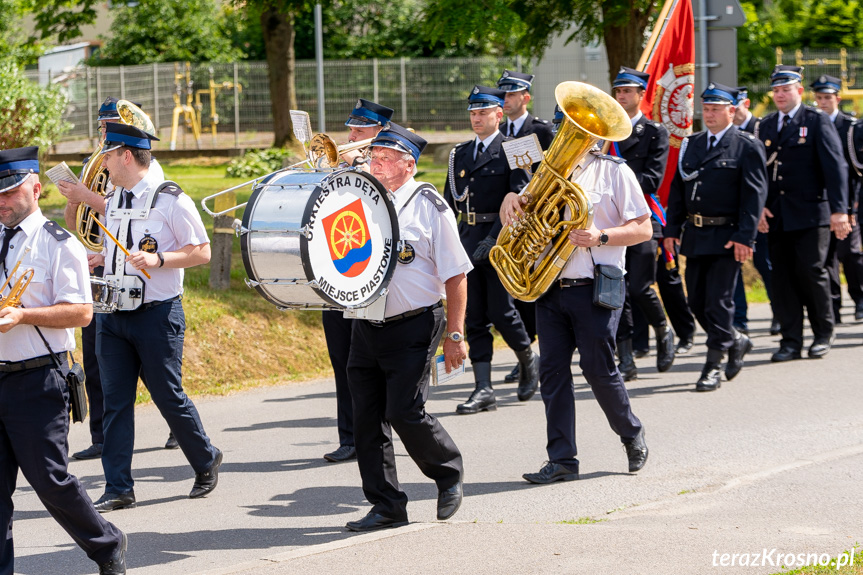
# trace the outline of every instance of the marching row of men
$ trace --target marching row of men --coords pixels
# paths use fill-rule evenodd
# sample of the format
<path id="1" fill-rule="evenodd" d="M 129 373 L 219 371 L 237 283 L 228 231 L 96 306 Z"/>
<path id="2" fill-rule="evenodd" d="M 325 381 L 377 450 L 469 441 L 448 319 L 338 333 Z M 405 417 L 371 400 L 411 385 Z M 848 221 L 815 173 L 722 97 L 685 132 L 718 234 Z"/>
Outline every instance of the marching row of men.
<path id="1" fill-rule="evenodd" d="M 695 317 L 707 333 L 707 360 L 695 388 L 705 392 L 719 387 L 724 359 L 726 380 L 737 376 L 752 345 L 744 330 L 735 327 L 735 298 L 742 263 L 758 251 L 758 231 L 766 235 L 773 283 L 772 302 L 782 339 L 772 361 L 799 359 L 803 346 L 803 307 L 807 309 L 814 336 L 807 355 L 822 358 L 832 346 L 835 325 L 828 259 L 832 243 L 849 276 L 859 260 L 859 238 L 849 242 L 857 201 L 850 175 L 859 174 L 863 129 L 848 127 L 844 150 L 831 115 L 802 105 L 802 70 L 779 65 L 770 78 L 778 111 L 761 120 L 739 111 L 746 99 L 742 90 L 712 83 L 702 94 L 705 131 L 684 141 L 664 216 L 655 198 L 668 148 L 668 133 L 637 111 L 647 83 L 644 73 L 622 68 L 612 90 L 632 122 L 632 135 L 606 155 L 596 148 L 582 157 L 570 178 L 591 194 L 594 222 L 567 237 L 576 250 L 553 285 L 533 306 L 515 305 L 487 260 L 501 230 L 522 215 L 528 171 L 511 169 L 500 147 L 505 138 L 536 133 L 544 148 L 553 140 L 553 125 L 527 114 L 532 76 L 506 70 L 495 89 L 476 85 L 467 99 L 474 139 L 453 149 L 444 194 L 414 178 L 426 140 L 390 121 L 394 110 L 360 99 L 348 119 L 352 141 L 373 137 L 367 160 L 345 153 L 344 162 L 370 171 L 392 195 L 401 236 L 407 240 L 390 283 L 384 321 L 346 320 L 328 311 L 324 323 L 337 383 L 340 448 L 325 458 L 338 462 L 356 457 L 370 512 L 346 527 L 358 532 L 402 525 L 407 521 L 407 498 L 397 480 L 392 433 L 395 429 L 415 463 L 438 487 L 437 519 L 452 518 L 462 502 L 463 463 L 459 450 L 438 419 L 425 411 L 431 364 L 441 341 L 448 370 L 471 358 L 476 389 L 456 412 L 467 414 L 496 408 L 491 376 L 492 324 L 518 356 L 518 398 L 527 402 L 539 388 L 546 412 L 548 463 L 523 478 L 537 484 L 579 479 L 571 362 L 578 348 L 581 371 L 624 447 L 630 472 L 640 471 L 648 457 L 644 426 L 632 410 L 624 380 L 638 376 L 633 362 L 634 310 L 657 332 L 657 370 L 670 369 L 676 354 L 690 350 L 695 326 L 670 318 L 678 332 L 678 347 L 651 283 L 658 281 L 665 305 L 682 301 L 682 287 L 671 272 L 678 248 L 687 257 L 688 317 Z M 5 281 L 17 262 L 36 271 L 20 306 L 0 309 L 0 462 L 0 523 L 8 530 L 0 561 L 0 575 L 13 573 L 12 496 L 19 467 L 52 514 L 105 574 L 125 573 L 126 536 L 99 514 L 136 504 L 131 473 L 135 384 L 142 378 L 197 475 L 189 497 L 202 497 L 216 488 L 222 453 L 210 443 L 194 405 L 183 392 L 180 370 L 185 323 L 181 304 L 183 269 L 209 261 L 209 243 L 197 209 L 177 185 L 166 181 L 149 153 L 154 136 L 130 125 L 105 121 L 102 152 L 113 186 L 107 198 L 93 198 L 89 190 L 60 187 L 71 203 L 89 201 L 129 253 L 112 246 L 88 257 L 78 241 L 40 214 L 37 148 L 0 151 L 0 221 L 4 225 L 0 258 Z M 99 316 L 94 330 L 104 401 L 102 462 L 106 478 L 106 492 L 94 505 L 67 468 L 68 394 L 61 372 L 74 345 L 73 329 L 92 322 L 88 271 L 99 267 L 126 287 L 118 312 Z M 599 264 L 628 273 L 623 306 L 601 307 L 593 302 L 594 267 Z M 812 87 L 820 94 L 835 94 L 836 80 L 825 76 Z M 530 348 L 536 337 L 540 355 Z"/>

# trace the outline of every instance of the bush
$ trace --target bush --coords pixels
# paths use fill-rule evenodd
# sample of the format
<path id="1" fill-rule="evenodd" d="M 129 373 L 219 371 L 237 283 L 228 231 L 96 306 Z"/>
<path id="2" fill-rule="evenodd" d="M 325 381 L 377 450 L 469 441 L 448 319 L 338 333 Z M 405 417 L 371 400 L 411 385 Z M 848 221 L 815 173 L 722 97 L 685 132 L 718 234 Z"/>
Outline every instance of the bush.
<path id="1" fill-rule="evenodd" d="M 250 179 L 265 175 L 280 169 L 288 164 L 288 160 L 293 156 L 286 148 L 270 148 L 269 149 L 255 150 L 250 151 L 240 158 L 233 160 L 227 168 L 226 178 L 237 178 Z"/>
<path id="2" fill-rule="evenodd" d="M 43 87 L 25 78 L 18 63 L 11 58 L 0 58 L 0 132 L 0 150 L 34 145 L 47 149 L 69 127 L 61 118 L 66 105 L 66 95 L 56 86 Z"/>

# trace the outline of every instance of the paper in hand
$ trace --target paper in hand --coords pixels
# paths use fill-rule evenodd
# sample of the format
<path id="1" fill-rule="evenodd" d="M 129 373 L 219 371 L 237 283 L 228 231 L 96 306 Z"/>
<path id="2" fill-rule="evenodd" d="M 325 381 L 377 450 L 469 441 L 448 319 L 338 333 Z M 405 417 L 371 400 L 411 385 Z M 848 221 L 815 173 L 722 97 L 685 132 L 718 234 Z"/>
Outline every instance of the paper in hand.
<path id="1" fill-rule="evenodd" d="M 45 172 L 45 173 L 56 186 L 61 181 L 73 183 L 78 183 L 78 179 L 66 163 L 67 162 L 61 162 L 61 163 Z"/>

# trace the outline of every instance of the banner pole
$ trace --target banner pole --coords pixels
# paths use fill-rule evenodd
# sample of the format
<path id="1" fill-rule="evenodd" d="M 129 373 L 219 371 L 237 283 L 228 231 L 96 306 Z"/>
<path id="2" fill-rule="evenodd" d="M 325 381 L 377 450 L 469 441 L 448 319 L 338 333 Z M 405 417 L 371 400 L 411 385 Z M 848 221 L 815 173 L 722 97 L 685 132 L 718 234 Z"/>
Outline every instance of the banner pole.
<path id="1" fill-rule="evenodd" d="M 656 20 L 656 24 L 649 39 L 647 44 L 644 49 L 636 67 L 640 71 L 644 71 L 649 64 L 655 47 L 665 30 L 670 19 L 672 11 L 678 0 L 666 0 L 659 15 Z"/>

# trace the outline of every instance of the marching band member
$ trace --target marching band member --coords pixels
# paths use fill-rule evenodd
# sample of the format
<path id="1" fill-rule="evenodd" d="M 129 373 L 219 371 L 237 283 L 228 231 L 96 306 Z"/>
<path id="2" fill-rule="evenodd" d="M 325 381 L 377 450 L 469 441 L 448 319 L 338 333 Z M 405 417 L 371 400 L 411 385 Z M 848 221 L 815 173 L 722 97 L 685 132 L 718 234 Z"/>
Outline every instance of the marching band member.
<path id="1" fill-rule="evenodd" d="M 0 312 L 0 393 L 0 522 L 5 532 L 0 549 L 0 575 L 13 575 L 14 554 L 12 525 L 14 492 L 19 468 L 51 515 L 99 567 L 100 575 L 125 575 L 126 535 L 99 515 L 76 477 L 68 473 L 69 391 L 52 353 L 65 365 L 75 345 L 74 328 L 87 325 L 92 318 L 92 302 L 85 249 L 78 240 L 43 215 L 37 203 L 40 195 L 38 148 L 29 147 L 0 151 L 0 223 L 4 225 L 0 262 L 2 282 L 8 280 L 17 262 L 21 262 L 19 272 L 32 267 L 34 276 L 21 297 L 21 307 L 3 307 Z"/>
<path id="2" fill-rule="evenodd" d="M 759 225 L 759 231 L 767 232 L 773 276 L 776 315 L 781 327 L 780 349 L 770 358 L 775 362 L 800 359 L 803 342 L 803 308 L 807 308 L 814 339 L 808 351 L 809 358 L 821 358 L 829 352 L 834 338 L 834 323 L 826 261 L 832 231 L 841 240 L 850 232 L 847 198 L 847 169 L 838 135 L 829 117 L 819 110 L 803 105 L 802 67 L 778 64 L 771 75 L 772 96 L 778 110 L 762 119 L 757 136 L 765 143 L 769 175 L 768 197 Z"/>
<path id="3" fill-rule="evenodd" d="M 475 85 L 468 98 L 471 127 L 476 135 L 474 139 L 460 144 L 451 152 L 445 197 L 458 216 L 461 241 L 474 266 L 468 277 L 468 292 L 466 337 L 475 380 L 475 389 L 466 402 L 457 406 L 457 414 L 469 414 L 496 409 L 496 401 L 491 379 L 491 364 L 493 353 L 493 337 L 489 324 L 493 324 L 518 357 L 520 369 L 517 395 L 520 401 L 526 401 L 534 395 L 538 386 L 538 359 L 530 347 L 530 338 L 511 296 L 504 288 L 488 257 L 502 227 L 498 215 L 502 199 L 507 193 L 519 191 L 528 181 L 526 170 L 510 168 L 501 145 L 505 138 L 499 130 L 503 113 L 505 91 Z"/>
<path id="4" fill-rule="evenodd" d="M 347 364 L 350 352 L 351 332 L 353 319 L 345 318 L 342 311 L 323 311 L 322 315 L 323 325 L 329 355 L 335 378 L 337 407 L 337 424 L 339 439 L 339 447 L 334 451 L 325 454 L 324 459 L 331 462 L 347 461 L 356 457 L 353 429 L 353 413 L 352 402 L 347 375 Z M 345 124 L 350 130 L 348 143 L 360 141 L 375 137 L 380 131 L 388 126 L 394 110 L 367 100 L 359 99 Z M 368 172 L 368 167 L 358 149 L 342 153 L 342 158 L 348 165 L 358 165 Z"/>
<path id="5" fill-rule="evenodd" d="M 103 464 L 106 480 L 105 494 L 95 503 L 97 511 L 106 512 L 136 506 L 131 469 L 134 440 L 134 407 L 139 373 L 196 474 L 190 498 L 199 498 L 216 488 L 223 453 L 213 446 L 205 432 L 196 408 L 183 390 L 181 369 L 185 323 L 182 302 L 184 268 L 207 263 L 210 257 L 210 245 L 200 216 L 192 200 L 173 183 L 164 184 L 150 169 L 150 140 L 156 138 L 132 126 L 112 122 L 107 127 L 103 156 L 116 189 L 107 206 L 107 229 L 116 231 L 117 240 L 132 253 L 127 257 L 116 245 L 106 245 L 105 277 L 119 281 L 123 289 L 118 311 L 97 317 L 97 343 L 105 400 Z M 144 282 L 140 276 L 147 269 L 152 277 Z"/>
<path id="6" fill-rule="evenodd" d="M 445 331 L 449 329 L 443 348 L 448 371 L 461 365 L 466 356 L 463 329 L 467 291 L 465 274 L 473 267 L 461 244 L 452 211 L 431 185 L 415 181 L 416 162 L 427 143 L 423 138 L 395 124 L 391 124 L 372 141 L 371 172 L 393 196 L 402 245 L 397 266 L 388 287 L 384 322 L 355 319 L 348 368 L 349 384 L 354 403 L 354 426 L 357 455 L 364 494 L 373 507 L 365 517 L 345 525 L 350 531 L 369 531 L 407 524 L 407 497 L 398 484 L 392 437 L 392 429 L 397 432 L 409 454 L 425 475 L 435 481 L 438 488 L 437 519 L 449 519 L 458 509 L 462 500 L 462 457 L 452 439 L 437 419 L 425 411 L 433 360 Z M 447 299 L 446 318 L 440 301 Z"/>
<path id="7" fill-rule="evenodd" d="M 713 391 L 720 386 L 720 365 L 727 350 L 729 355 L 725 375 L 730 381 L 742 370 L 744 356 L 753 348 L 748 336 L 735 330 L 732 325 L 734 314 L 733 293 L 740 274 L 741 264 L 752 256 L 758 221 L 767 195 L 767 177 L 763 145 L 751 134 L 734 128 L 732 123 L 737 103 L 737 90 L 712 82 L 702 95 L 703 119 L 706 130 L 688 138 L 682 147 L 677 170 L 670 188 L 664 241 L 666 250 L 674 250 L 679 244 L 681 253 L 687 257 L 685 276 L 690 308 L 707 333 L 707 358 L 695 391 Z"/>

